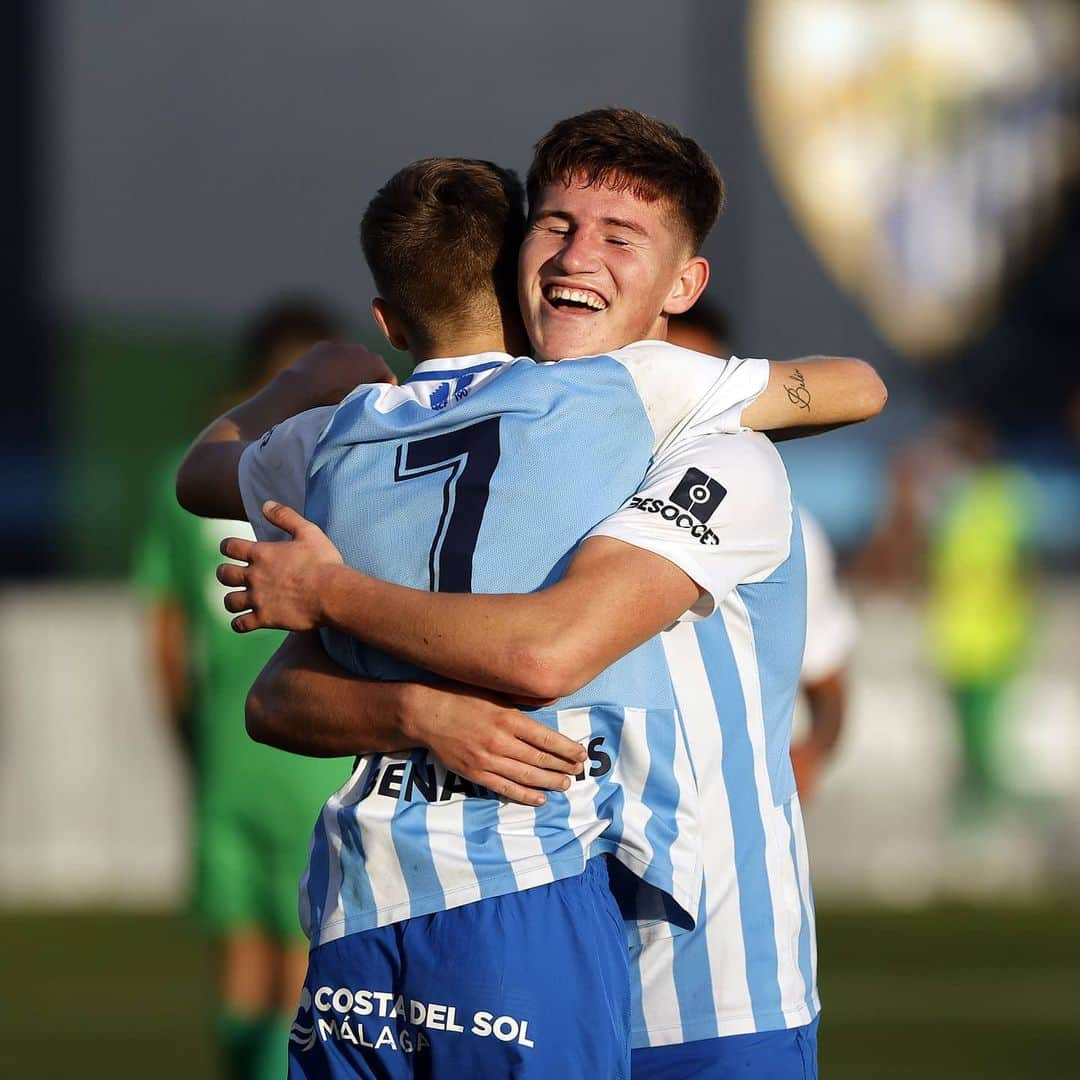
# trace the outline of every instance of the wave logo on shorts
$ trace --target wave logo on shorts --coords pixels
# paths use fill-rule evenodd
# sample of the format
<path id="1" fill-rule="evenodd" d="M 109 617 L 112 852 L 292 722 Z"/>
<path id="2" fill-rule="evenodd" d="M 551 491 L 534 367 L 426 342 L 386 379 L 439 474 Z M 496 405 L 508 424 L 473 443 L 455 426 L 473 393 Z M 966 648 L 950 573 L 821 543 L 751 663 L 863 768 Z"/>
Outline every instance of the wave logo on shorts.
<path id="1" fill-rule="evenodd" d="M 313 1021 L 309 1026 L 300 1022 L 305 1013 L 310 1020 L 310 1013 L 312 1001 L 310 992 L 305 985 L 301 991 L 297 1018 L 290 1029 L 289 1042 L 297 1045 L 299 1051 L 309 1051 L 316 1041 L 316 1033 Z"/>

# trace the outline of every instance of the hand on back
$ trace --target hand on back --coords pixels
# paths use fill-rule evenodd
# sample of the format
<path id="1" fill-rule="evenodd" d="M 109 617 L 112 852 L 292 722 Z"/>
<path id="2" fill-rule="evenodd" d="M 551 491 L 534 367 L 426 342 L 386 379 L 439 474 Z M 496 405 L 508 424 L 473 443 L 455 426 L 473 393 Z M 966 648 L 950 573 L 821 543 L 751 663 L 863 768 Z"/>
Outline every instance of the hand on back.
<path id="1" fill-rule="evenodd" d="M 326 568 L 343 565 L 343 559 L 333 542 L 315 525 L 290 508 L 269 501 L 262 506 L 267 521 L 291 535 L 294 539 L 278 542 L 257 542 L 231 537 L 222 541 L 220 548 L 222 555 L 242 562 L 220 564 L 216 573 L 220 583 L 238 590 L 226 594 L 223 602 L 228 611 L 237 615 L 231 625 L 238 633 L 267 628 L 301 631 L 315 629 L 322 623 L 323 575 Z"/>

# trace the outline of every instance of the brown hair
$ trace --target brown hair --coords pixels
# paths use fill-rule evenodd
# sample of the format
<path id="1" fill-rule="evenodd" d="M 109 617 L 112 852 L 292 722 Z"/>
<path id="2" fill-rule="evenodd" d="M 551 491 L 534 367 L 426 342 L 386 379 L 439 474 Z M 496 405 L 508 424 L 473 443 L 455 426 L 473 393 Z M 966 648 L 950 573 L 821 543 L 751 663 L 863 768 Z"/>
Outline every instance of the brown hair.
<path id="1" fill-rule="evenodd" d="M 362 248 L 380 294 L 393 305 L 420 348 L 434 342 L 441 327 L 487 321 L 497 322 L 502 311 L 516 314 L 516 258 L 524 233 L 524 194 L 518 176 L 487 161 L 460 159 L 423 159 L 401 169 L 376 194 L 365 211 L 360 228 Z"/>
<path id="2" fill-rule="evenodd" d="M 718 217 L 724 201 L 724 183 L 716 167 L 703 148 L 672 126 L 637 111 L 611 107 L 588 111 L 560 121 L 536 143 L 534 158 L 526 180 L 530 204 L 534 204 L 542 187 L 555 183 L 570 184 L 572 180 L 583 180 L 588 186 L 603 185 L 619 191 L 628 189 L 635 196 L 651 202 L 663 199 L 668 202 L 686 231 L 694 252 L 698 250 Z"/>

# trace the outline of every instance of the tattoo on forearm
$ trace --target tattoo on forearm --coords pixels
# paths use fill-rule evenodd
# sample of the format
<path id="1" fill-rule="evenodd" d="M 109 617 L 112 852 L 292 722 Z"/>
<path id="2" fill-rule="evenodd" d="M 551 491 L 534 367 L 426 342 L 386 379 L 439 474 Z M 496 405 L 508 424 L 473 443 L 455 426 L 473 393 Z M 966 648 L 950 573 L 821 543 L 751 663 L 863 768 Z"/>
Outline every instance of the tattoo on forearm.
<path id="1" fill-rule="evenodd" d="M 805 376 L 796 368 L 792 374 L 792 385 L 785 384 L 785 388 L 789 401 L 800 408 L 809 411 L 811 403 L 811 396 L 806 384 Z"/>

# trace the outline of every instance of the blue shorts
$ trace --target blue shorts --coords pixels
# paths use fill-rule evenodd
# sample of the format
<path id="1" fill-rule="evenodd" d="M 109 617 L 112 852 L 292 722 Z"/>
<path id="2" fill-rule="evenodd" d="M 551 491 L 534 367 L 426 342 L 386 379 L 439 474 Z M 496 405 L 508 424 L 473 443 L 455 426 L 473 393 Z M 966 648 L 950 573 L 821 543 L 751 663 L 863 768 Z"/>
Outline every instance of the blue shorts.
<path id="1" fill-rule="evenodd" d="M 632 1080 L 752 1080 L 818 1080 L 817 1030 L 819 1017 L 810 1023 L 798 1028 L 691 1041 L 683 1044 L 635 1049 L 632 1054 Z"/>
<path id="2" fill-rule="evenodd" d="M 628 1078 L 630 1065 L 630 1006 L 628 950 L 624 923 L 608 885 L 606 861 L 594 857 L 580 876 L 340 938 L 313 950 L 289 1047 L 289 1080 L 337 1080 L 341 1078 L 462 1080 L 475 1077 L 550 1079 L 556 1077 Z"/>

